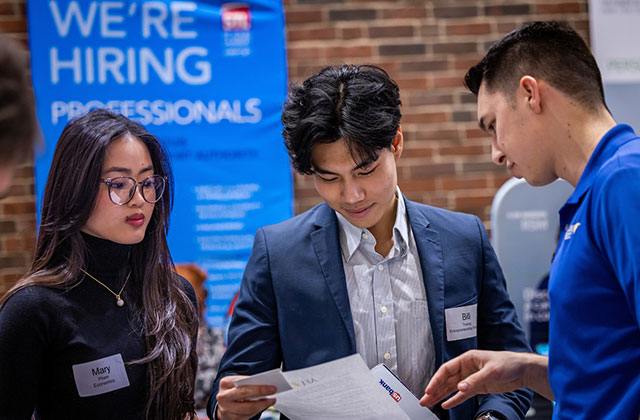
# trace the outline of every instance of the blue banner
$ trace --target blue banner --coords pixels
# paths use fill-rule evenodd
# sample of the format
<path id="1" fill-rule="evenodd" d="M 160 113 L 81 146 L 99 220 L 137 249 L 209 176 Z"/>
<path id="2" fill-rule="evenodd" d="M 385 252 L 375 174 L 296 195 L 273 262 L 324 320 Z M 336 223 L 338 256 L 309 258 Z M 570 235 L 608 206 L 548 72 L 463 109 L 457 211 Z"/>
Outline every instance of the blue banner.
<path id="1" fill-rule="evenodd" d="M 250 253 L 254 233 L 260 226 L 284 220 L 292 216 L 293 192 L 291 172 L 281 136 L 280 114 L 287 83 L 283 8 L 280 0 L 260 0 L 243 2 L 201 1 L 82 1 L 54 0 L 45 2 L 32 0 L 27 3 L 33 81 L 39 118 L 46 141 L 46 151 L 36 159 L 36 196 L 40 204 L 57 138 L 68 121 L 98 107 L 109 108 L 145 125 L 168 148 L 176 182 L 175 204 L 171 219 L 169 241 L 174 261 L 196 263 L 208 273 L 207 321 L 213 326 L 223 326 L 229 305 L 237 291 L 244 267 Z"/>

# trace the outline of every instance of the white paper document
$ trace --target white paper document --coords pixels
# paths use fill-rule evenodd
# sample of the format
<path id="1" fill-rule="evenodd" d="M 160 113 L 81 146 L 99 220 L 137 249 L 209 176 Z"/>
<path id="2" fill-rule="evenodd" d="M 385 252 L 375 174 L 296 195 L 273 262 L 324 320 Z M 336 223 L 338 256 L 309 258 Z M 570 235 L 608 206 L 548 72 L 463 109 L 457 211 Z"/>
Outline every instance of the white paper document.
<path id="1" fill-rule="evenodd" d="M 251 384 L 272 385 L 277 387 L 275 408 L 293 420 L 350 420 L 357 419 L 380 420 L 425 420 L 433 418 L 426 416 L 431 413 L 427 408 L 425 417 L 409 417 L 399 405 L 379 383 L 358 353 L 344 358 L 303 369 L 283 372 L 277 369 L 239 380 L 233 382 L 238 386 Z M 285 391 L 287 383 L 291 389 Z"/>
<path id="2" fill-rule="evenodd" d="M 275 369 L 264 372 L 248 377 L 233 381 L 234 385 L 238 386 L 245 385 L 270 385 L 275 386 L 277 390 L 274 395 L 285 391 L 291 390 L 292 386 L 287 381 L 280 369 Z"/>
<path id="3" fill-rule="evenodd" d="M 372 368 L 371 372 L 378 381 L 378 384 L 388 393 L 389 397 L 396 401 L 401 409 L 408 415 L 411 420 L 438 420 L 438 418 L 427 408 L 420 405 L 418 400 L 404 384 L 388 367 L 383 364 L 379 364 Z"/>

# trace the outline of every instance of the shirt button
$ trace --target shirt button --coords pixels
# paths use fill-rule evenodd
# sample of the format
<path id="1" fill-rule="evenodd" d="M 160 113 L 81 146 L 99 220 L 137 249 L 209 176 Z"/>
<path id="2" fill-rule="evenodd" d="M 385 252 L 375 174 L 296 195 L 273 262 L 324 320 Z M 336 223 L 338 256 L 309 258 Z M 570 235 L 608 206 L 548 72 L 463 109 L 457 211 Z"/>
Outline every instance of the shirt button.
<path id="1" fill-rule="evenodd" d="M 384 270 L 384 266 L 382 265 L 378 265 L 378 269 L 379 271 L 383 271 Z"/>
<path id="2" fill-rule="evenodd" d="M 380 309 L 380 310 L 382 313 L 386 313 L 387 312 L 387 308 L 386 306 L 382 306 Z"/>
<path id="3" fill-rule="evenodd" d="M 367 239 L 369 238 L 368 234 L 364 233 L 363 232 L 362 237 L 363 239 Z"/>
<path id="4" fill-rule="evenodd" d="M 391 358 L 391 354 L 387 352 L 388 353 L 385 353 L 383 357 L 384 357 L 385 360 L 389 360 Z"/>

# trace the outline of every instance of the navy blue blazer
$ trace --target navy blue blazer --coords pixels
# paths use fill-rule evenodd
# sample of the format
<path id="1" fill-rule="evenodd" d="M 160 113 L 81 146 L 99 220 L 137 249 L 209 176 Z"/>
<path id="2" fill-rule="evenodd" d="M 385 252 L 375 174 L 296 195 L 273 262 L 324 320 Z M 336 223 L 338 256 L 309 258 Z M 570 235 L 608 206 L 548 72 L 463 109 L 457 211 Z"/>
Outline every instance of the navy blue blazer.
<path id="1" fill-rule="evenodd" d="M 304 368 L 356 353 L 356 343 L 340 247 L 338 222 L 335 213 L 325 202 L 285 222 L 259 229 L 255 237 L 252 253 L 246 267 L 228 333 L 228 347 L 222 359 L 208 410 L 211 419 L 220 378 L 230 375 L 250 375 L 281 367 L 285 370 Z M 436 354 L 436 369 L 444 362 L 471 349 L 530 351 L 513 305 L 508 296 L 502 272 L 483 226 L 477 217 L 445 210 L 405 200 L 410 224 L 418 248 Z M 532 399 L 532 391 L 522 389 L 515 392 L 473 398 L 448 412 L 451 420 L 471 420 L 484 410 L 497 410 L 510 420 L 523 419 Z M 445 328 L 445 309 L 476 304 L 478 322 L 477 337 L 447 342 Z"/>

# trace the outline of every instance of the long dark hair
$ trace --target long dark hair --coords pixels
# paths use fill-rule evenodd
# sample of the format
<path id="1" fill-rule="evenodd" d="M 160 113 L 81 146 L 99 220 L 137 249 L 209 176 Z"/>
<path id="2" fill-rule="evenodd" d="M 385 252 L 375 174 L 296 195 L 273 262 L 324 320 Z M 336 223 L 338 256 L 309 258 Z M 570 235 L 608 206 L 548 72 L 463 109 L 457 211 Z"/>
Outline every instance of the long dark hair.
<path id="1" fill-rule="evenodd" d="M 98 191 L 101 172 L 107 148 L 114 141 L 126 135 L 139 139 L 145 144 L 150 154 L 155 173 L 165 177 L 168 182 L 162 197 L 155 205 L 144 239 L 139 243 L 132 246 L 130 260 L 132 270 L 128 288 L 137 323 L 143 326 L 147 350 L 145 357 L 132 363 L 147 363 L 150 393 L 146 409 L 146 417 L 170 420 L 192 418 L 195 410 L 193 395 L 197 359 L 193 342 L 198 318 L 195 308 L 182 288 L 179 278 L 173 272 L 173 265 L 166 239 L 169 215 L 172 206 L 173 180 L 166 154 L 156 138 L 135 122 L 106 110 L 95 110 L 66 125 L 56 147 L 44 194 L 41 220 L 34 261 L 29 271 L 0 301 L 0 307 L 14 292 L 31 285 L 68 288 L 76 286 L 82 277 L 79 268 L 85 267 L 86 247 L 81 232 L 92 212 Z"/>

